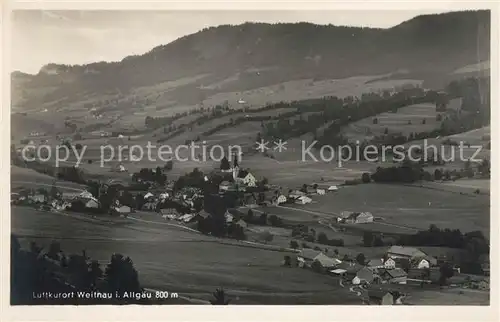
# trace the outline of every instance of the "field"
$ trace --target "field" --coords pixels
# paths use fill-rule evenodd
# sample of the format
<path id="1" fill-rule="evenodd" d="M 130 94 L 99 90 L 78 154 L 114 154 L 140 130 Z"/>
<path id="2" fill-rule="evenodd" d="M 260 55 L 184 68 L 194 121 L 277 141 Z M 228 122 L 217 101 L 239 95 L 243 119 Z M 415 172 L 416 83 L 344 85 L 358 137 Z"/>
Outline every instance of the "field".
<path id="1" fill-rule="evenodd" d="M 244 91 L 240 92 L 221 92 L 209 97 L 202 102 L 206 106 L 214 106 L 220 104 L 226 100 L 231 104 L 236 104 L 241 99 L 245 101 L 247 106 L 251 108 L 263 106 L 269 103 L 274 103 L 282 101 L 290 101 L 324 97 L 325 96 L 336 96 L 340 97 L 351 96 L 360 96 L 362 93 L 375 92 L 385 89 L 389 89 L 406 84 L 421 84 L 422 82 L 418 80 L 404 79 L 385 81 L 366 82 L 382 77 L 382 74 L 377 76 L 359 76 L 340 79 L 315 80 L 311 79 L 304 79 L 286 82 Z"/>
<path id="2" fill-rule="evenodd" d="M 53 239 L 59 240 L 64 251 L 70 253 L 80 253 L 84 248 L 89 256 L 103 262 L 107 262 L 112 253 L 118 252 L 130 256 L 139 272 L 141 284 L 146 287 L 177 292 L 181 295 L 203 299 L 209 298 L 212 291 L 218 287 L 224 287 L 235 304 L 267 303 L 272 304 L 360 304 L 359 299 L 352 293 L 339 287 L 337 280 L 305 270 L 280 267 L 285 253 L 247 247 L 243 244 L 239 245 L 220 244 L 217 239 L 183 231 L 163 225 L 133 223 L 122 226 L 110 226 L 106 224 L 92 223 L 55 214 L 44 213 L 25 208 L 12 208 L 12 233 L 27 236 L 21 240 L 25 246 L 27 241 L 34 240 L 46 246 Z"/>
<path id="3" fill-rule="evenodd" d="M 315 198 L 319 201 L 306 205 L 293 207 L 326 213 L 339 213 L 343 211 L 365 211 L 372 212 L 375 217 L 382 217 L 384 221 L 368 225 L 376 225 L 393 224 L 403 227 L 408 227 L 416 229 L 427 229 L 431 223 L 443 228 L 459 229 L 463 232 L 479 230 L 489 237 L 490 217 L 489 196 L 479 195 L 467 195 L 423 188 L 397 185 L 366 184 L 361 185 L 344 187 L 334 194 L 327 197 Z"/>
<path id="4" fill-rule="evenodd" d="M 436 122 L 436 112 L 435 105 L 430 103 L 422 103 L 408 106 L 398 109 L 397 113 L 388 112 L 376 115 L 378 116 L 366 118 L 350 124 L 344 128 L 343 132 L 349 140 L 354 142 L 357 140 L 362 141 L 378 135 L 383 135 L 386 128 L 388 129 L 388 133 L 401 133 L 404 135 L 427 131 L 431 131 L 439 127 L 440 122 Z M 378 124 L 373 124 L 373 118 L 377 118 Z M 425 120 L 425 124 L 421 123 Z"/>
<path id="5" fill-rule="evenodd" d="M 27 127 L 14 120 L 13 127 L 17 139 L 28 134 L 28 129 L 35 130 L 40 126 L 45 127 L 41 122 L 50 120 L 50 127 L 44 131 L 50 131 L 54 127 L 61 131 L 64 127 L 64 122 L 67 118 L 81 127 L 97 123 L 108 123 L 108 126 L 101 126 L 101 128 L 110 131 L 118 131 L 144 128 L 144 118 L 148 115 L 154 117 L 171 116 L 179 112 L 189 111 L 202 105 L 208 108 L 223 104 L 227 102 L 231 107 L 256 109 L 272 103 L 317 98 L 334 95 L 340 97 L 351 96 L 359 96 L 363 93 L 379 91 L 385 89 L 393 89 L 398 86 L 409 84 L 421 84 L 420 80 L 402 79 L 394 80 L 372 81 L 385 75 L 360 76 L 338 79 L 317 80 L 309 79 L 304 79 L 275 84 L 240 92 L 225 91 L 218 87 L 215 94 L 208 97 L 200 97 L 199 105 L 185 104 L 176 100 L 170 92 L 189 84 L 193 85 L 208 75 L 198 75 L 145 87 L 136 88 L 128 95 L 120 97 L 119 101 L 150 98 L 155 104 L 144 105 L 133 109 L 129 108 L 116 109 L 113 105 L 101 106 L 103 101 L 117 99 L 117 95 L 102 95 L 96 98 L 84 97 L 77 101 L 67 103 L 63 105 L 56 101 L 41 105 L 38 110 L 29 111 L 32 115 L 36 115 L 36 127 Z M 97 119 L 89 116 L 88 108 L 83 108 L 84 104 L 97 105 L 102 111 L 102 119 Z M 183 120 L 175 121 L 176 125 L 183 123 L 188 119 L 193 119 L 195 116 L 189 116 Z M 238 82 L 237 77 L 230 77 L 225 83 Z M 237 103 L 241 99 L 245 100 L 244 104 Z M 61 105 L 60 109 L 54 109 L 55 105 Z M 48 108 L 48 112 L 43 112 L 43 108 Z M 210 88 L 210 85 L 204 87 Z"/>
<path id="6" fill-rule="evenodd" d="M 79 191 L 85 188 L 81 185 L 71 182 L 56 180 L 52 177 L 42 174 L 30 169 L 17 167 L 18 166 L 11 166 L 11 190 L 17 187 L 30 188 L 30 187 L 37 188 L 42 187 L 48 189 L 51 187 L 54 182 L 63 191 Z"/>

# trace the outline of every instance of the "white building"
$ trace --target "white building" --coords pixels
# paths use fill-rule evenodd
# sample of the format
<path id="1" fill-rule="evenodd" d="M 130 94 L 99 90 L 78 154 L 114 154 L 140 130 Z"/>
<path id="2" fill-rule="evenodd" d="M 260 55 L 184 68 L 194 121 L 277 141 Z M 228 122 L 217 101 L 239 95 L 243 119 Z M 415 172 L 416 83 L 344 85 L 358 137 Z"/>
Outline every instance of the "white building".
<path id="1" fill-rule="evenodd" d="M 243 178 L 243 182 L 246 186 L 251 187 L 256 187 L 256 178 L 250 173 L 249 173 Z"/>
<path id="2" fill-rule="evenodd" d="M 222 191 L 226 191 L 230 188 L 231 184 L 229 181 L 224 181 L 219 185 L 219 189 Z"/>
<path id="3" fill-rule="evenodd" d="M 144 199 L 146 200 L 155 196 L 150 192 L 149 192 L 144 195 Z"/>
<path id="4" fill-rule="evenodd" d="M 232 222 L 234 218 L 234 216 L 230 213 L 228 212 L 230 211 L 226 211 L 226 213 L 224 214 L 226 222 L 227 223 L 232 223 Z"/>
<path id="5" fill-rule="evenodd" d="M 276 202 L 278 205 L 281 204 L 286 203 L 287 199 L 284 195 L 279 195 L 276 201 Z"/>
<path id="6" fill-rule="evenodd" d="M 99 203 L 97 199 L 93 197 L 89 199 L 85 202 L 85 207 L 87 208 L 91 208 L 95 209 L 99 207 Z"/>
<path id="7" fill-rule="evenodd" d="M 85 198 L 89 199 L 93 198 L 93 195 L 89 192 L 85 190 L 86 191 L 84 191 L 77 196 L 81 198 Z"/>
<path id="8" fill-rule="evenodd" d="M 316 191 L 318 195 L 325 195 L 325 193 L 326 193 L 324 189 L 317 189 Z"/>
<path id="9" fill-rule="evenodd" d="M 295 203 L 305 205 L 303 204 L 308 204 L 312 202 L 312 199 L 306 196 L 302 196 L 298 198 L 295 201 Z"/>

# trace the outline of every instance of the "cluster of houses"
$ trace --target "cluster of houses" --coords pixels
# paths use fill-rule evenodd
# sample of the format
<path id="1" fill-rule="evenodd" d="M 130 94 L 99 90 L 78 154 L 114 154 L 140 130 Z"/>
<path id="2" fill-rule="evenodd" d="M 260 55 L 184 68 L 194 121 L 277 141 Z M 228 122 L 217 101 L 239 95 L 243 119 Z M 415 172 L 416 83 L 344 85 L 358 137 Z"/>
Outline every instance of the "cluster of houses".
<path id="1" fill-rule="evenodd" d="M 184 187 L 173 196 L 172 189 L 167 189 L 163 192 L 156 194 L 150 191 L 143 196 L 144 202 L 140 208 L 143 211 L 151 211 L 162 212 L 163 217 L 169 219 L 173 219 L 172 216 L 165 217 L 166 212 L 170 212 L 173 214 L 178 214 L 176 208 L 182 208 L 187 210 L 191 213 L 195 213 L 195 203 L 202 200 L 203 196 L 203 192 L 199 188 L 189 187 Z M 170 204 L 170 207 L 166 206 L 166 202 Z M 174 207 L 175 204 L 178 207 Z"/>
<path id="2" fill-rule="evenodd" d="M 293 203 L 303 205 L 311 203 L 314 200 L 310 197 L 317 195 L 325 195 L 325 194 L 338 191 L 338 187 L 334 185 L 331 185 L 327 187 L 320 187 L 319 188 L 317 184 L 313 184 L 312 189 L 308 186 L 300 190 L 290 190 L 288 193 L 288 197 L 281 195 L 277 198 L 276 203 L 277 204 L 289 203 Z"/>
<path id="3" fill-rule="evenodd" d="M 184 223 L 191 223 L 206 219 L 211 215 L 204 210 L 197 212 L 190 213 L 184 214 L 178 213 L 175 209 L 171 208 L 165 208 L 159 210 L 163 218 L 170 220 L 175 220 Z M 224 215 L 225 221 L 227 225 L 232 224 L 238 225 L 244 229 L 248 226 L 246 222 L 238 216 L 234 214 L 233 215 L 229 209 Z"/>
<path id="4" fill-rule="evenodd" d="M 254 175 L 248 170 L 244 170 L 239 168 L 236 164 L 235 166 L 227 170 L 221 170 L 221 172 L 226 173 L 232 173 L 233 178 L 233 182 L 226 181 L 221 182 L 218 189 L 222 192 L 233 191 L 246 191 L 246 187 L 257 187 L 257 181 Z"/>
<path id="5" fill-rule="evenodd" d="M 38 191 L 28 189 L 11 193 L 11 204 L 20 205 L 34 206 L 46 211 L 61 211 L 79 208 L 79 210 L 87 210 L 90 212 L 96 211 L 100 206 L 99 200 L 86 190 L 79 193 L 57 193 L 52 195 Z M 115 200 L 110 208 L 110 214 L 125 216 L 133 211 L 130 207 L 120 204 L 118 200 Z"/>
<path id="6" fill-rule="evenodd" d="M 438 260 L 413 247 L 391 246 L 386 252 L 382 258 L 377 258 L 371 259 L 362 264 L 352 261 L 343 261 L 339 259 L 327 256 L 322 252 L 318 250 L 308 249 L 303 249 L 297 254 L 296 261 L 296 266 L 301 267 L 313 267 L 315 263 L 323 269 L 328 275 L 340 277 L 344 282 L 354 285 L 392 284 L 429 283 L 437 281 L 440 275 L 439 269 L 437 268 Z M 387 295 L 388 290 L 378 296 L 380 304 L 394 304 L 400 297 L 395 298 L 395 294 Z"/>
<path id="7" fill-rule="evenodd" d="M 341 214 L 337 217 L 337 221 L 338 223 L 349 224 L 354 224 L 369 223 L 374 221 L 374 217 L 372 213 L 368 212 L 358 212 L 344 211 L 340 213 Z"/>

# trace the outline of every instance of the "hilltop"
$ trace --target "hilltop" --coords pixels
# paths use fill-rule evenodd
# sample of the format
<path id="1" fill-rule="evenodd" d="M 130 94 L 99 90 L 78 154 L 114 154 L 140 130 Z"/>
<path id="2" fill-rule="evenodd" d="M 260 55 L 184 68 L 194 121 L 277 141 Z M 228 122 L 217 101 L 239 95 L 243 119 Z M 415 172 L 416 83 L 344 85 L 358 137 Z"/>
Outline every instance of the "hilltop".
<path id="1" fill-rule="evenodd" d="M 167 109 L 174 106 L 195 106 L 220 93 L 231 93 L 260 88 L 294 80 L 310 79 L 314 80 L 335 79 L 366 75 L 390 75 L 399 71 L 399 77 L 422 80 L 440 86 L 456 70 L 465 66 L 489 60 L 490 11 L 469 11 L 420 16 L 388 29 L 379 29 L 296 23 L 267 24 L 263 23 L 247 23 L 235 26 L 229 25 L 208 28 L 153 49 L 143 55 L 129 56 L 118 62 L 99 62 L 91 64 L 74 66 L 51 64 L 44 66 L 36 76 L 16 72 L 12 73 L 13 107 L 21 111 L 46 109 L 50 112 L 70 112 L 97 107 L 101 112 L 121 114 L 133 111 L 144 111 L 145 106 L 158 110 Z"/>

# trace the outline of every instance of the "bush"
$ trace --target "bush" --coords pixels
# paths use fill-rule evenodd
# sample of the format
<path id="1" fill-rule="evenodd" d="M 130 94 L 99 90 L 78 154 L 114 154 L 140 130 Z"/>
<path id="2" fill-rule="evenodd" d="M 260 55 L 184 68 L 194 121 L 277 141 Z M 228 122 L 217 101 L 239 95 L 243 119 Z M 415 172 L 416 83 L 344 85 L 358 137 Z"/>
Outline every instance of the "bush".
<path id="1" fill-rule="evenodd" d="M 369 183 L 371 182 L 371 178 L 369 173 L 366 172 L 362 174 L 362 179 L 361 179 L 363 183 Z"/>
<path id="2" fill-rule="evenodd" d="M 311 269 L 314 271 L 319 273 L 323 271 L 323 267 L 320 262 L 315 260 L 311 265 Z"/>
<path id="3" fill-rule="evenodd" d="M 365 255 L 363 253 L 359 253 L 356 257 L 356 261 L 361 265 L 364 265 L 366 260 Z"/>
<path id="4" fill-rule="evenodd" d="M 294 240 L 291 240 L 290 243 L 290 248 L 295 249 L 297 249 L 299 246 L 298 242 Z"/>
<path id="5" fill-rule="evenodd" d="M 269 221 L 272 227 L 273 226 L 278 227 L 282 226 L 282 219 L 279 217 L 273 214 L 274 215 L 269 216 Z"/>
<path id="6" fill-rule="evenodd" d="M 362 183 L 362 180 L 358 179 L 355 179 L 351 180 L 346 180 L 344 183 L 344 185 L 350 186 L 355 185 L 357 185 Z"/>
<path id="7" fill-rule="evenodd" d="M 329 241 L 325 233 L 321 232 L 320 232 L 317 237 L 317 242 L 321 244 L 328 244 L 328 240 Z"/>

